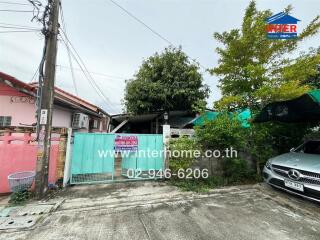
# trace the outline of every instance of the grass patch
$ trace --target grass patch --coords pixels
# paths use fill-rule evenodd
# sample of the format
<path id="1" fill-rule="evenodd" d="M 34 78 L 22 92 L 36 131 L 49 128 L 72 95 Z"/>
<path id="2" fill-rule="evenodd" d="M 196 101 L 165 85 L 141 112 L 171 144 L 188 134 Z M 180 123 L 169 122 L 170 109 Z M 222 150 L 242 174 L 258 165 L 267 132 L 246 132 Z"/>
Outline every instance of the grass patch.
<path id="1" fill-rule="evenodd" d="M 203 192 L 208 192 L 210 189 L 225 185 L 224 184 L 224 180 L 220 177 L 210 177 L 206 179 L 174 179 L 170 180 L 170 184 L 171 184 L 178 187 L 179 188 L 183 191 Z"/>
<path id="2" fill-rule="evenodd" d="M 230 186 L 241 185 L 250 184 L 254 184 L 263 181 L 262 178 L 255 175 L 252 175 L 250 178 L 240 179 L 232 177 L 230 178 L 219 177 L 215 176 L 216 177 L 210 177 L 206 179 L 171 179 L 168 183 L 177 187 L 183 191 L 190 191 L 199 193 L 203 193 L 207 192 L 211 189 L 218 188 L 216 187 Z"/>

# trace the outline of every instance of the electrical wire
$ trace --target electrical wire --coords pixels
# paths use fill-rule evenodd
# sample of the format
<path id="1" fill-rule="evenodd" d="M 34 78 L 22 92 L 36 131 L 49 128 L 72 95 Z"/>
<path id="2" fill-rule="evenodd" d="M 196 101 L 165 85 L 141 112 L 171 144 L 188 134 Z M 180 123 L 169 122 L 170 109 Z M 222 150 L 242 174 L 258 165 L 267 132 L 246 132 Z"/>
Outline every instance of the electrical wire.
<path id="1" fill-rule="evenodd" d="M 32 83 L 35 79 L 36 81 L 36 76 L 39 71 L 40 66 L 39 64 L 31 79 L 29 83 Z"/>
<path id="2" fill-rule="evenodd" d="M 113 80 L 118 79 L 120 79 L 125 80 L 129 78 L 128 76 L 127 78 L 113 75 L 105 74 L 106 73 L 101 73 L 90 71 L 88 72 L 94 75 L 98 75 L 106 78 L 107 79 Z M 58 65 L 55 65 L 61 68 L 71 69 L 70 68 L 70 67 L 63 65 L 56 64 Z M 73 67 L 74 70 L 81 71 L 81 69 Z"/>
<path id="3" fill-rule="evenodd" d="M 66 45 L 68 56 L 69 65 L 72 79 L 73 83 L 73 85 L 75 92 L 76 96 L 80 96 L 79 95 L 76 83 L 74 72 L 71 56 L 70 51 L 69 44 L 66 44 Z M 66 33 L 66 25 L 64 19 L 64 15 L 61 3 L 60 5 L 61 15 L 60 14 L 62 25 L 62 27 L 65 33 Z"/>
<path id="4" fill-rule="evenodd" d="M 113 104 L 110 101 L 104 94 L 103 92 L 99 87 L 93 78 L 90 73 L 87 69 L 83 61 L 76 50 L 73 46 L 72 44 L 67 38 L 63 32 L 64 31 L 60 31 L 62 32 L 64 36 L 60 35 L 61 37 L 62 42 L 67 46 L 67 40 L 71 47 L 70 52 L 71 55 L 80 68 L 83 74 L 97 94 L 102 98 L 104 102 L 111 110 L 116 112 L 117 111 L 113 108 Z M 74 54 L 73 52 L 74 50 Z"/>
<path id="5" fill-rule="evenodd" d="M 108 0 L 123 11 L 132 18 L 141 24 L 150 31 L 161 39 L 166 42 L 170 45 L 174 47 L 176 47 L 172 42 L 163 36 L 158 32 L 147 24 L 137 17 L 132 13 L 126 9 L 118 3 L 117 2 L 113 0 Z M 205 71 L 207 71 L 208 68 L 205 67 L 194 59 L 187 55 L 188 58 L 192 61 L 199 65 Z"/>
<path id="6" fill-rule="evenodd" d="M 21 10 L 7 9 L 0 9 L 0 12 L 9 12 L 24 13 L 30 13 L 31 11 L 31 13 L 34 11 L 30 10 Z"/>
<path id="7" fill-rule="evenodd" d="M 105 96 L 98 90 L 88 75 L 87 71 L 84 68 L 77 58 L 75 54 L 71 51 L 70 52 L 70 53 L 73 58 L 80 68 L 82 73 L 89 83 L 94 90 L 98 95 L 104 102 L 112 111 L 116 111 L 115 110 L 109 101 L 107 101 Z M 62 37 L 61 39 L 62 41 L 65 45 L 65 47 L 67 43 L 66 42 Z"/>
<path id="8" fill-rule="evenodd" d="M 2 26 L 0 23 L 0 28 L 11 29 L 16 29 L 29 30 L 40 31 L 40 29 L 32 28 L 20 27 L 6 26 Z"/>
<path id="9" fill-rule="evenodd" d="M 110 0 L 111 2 L 122 10 L 128 15 L 144 26 L 160 38 L 164 41 L 168 43 L 170 45 L 174 46 L 174 44 L 170 41 L 155 30 L 149 26 L 133 14 L 116 2 L 117 1 Z"/>
<path id="10" fill-rule="evenodd" d="M 25 3 L 11 2 L 4 1 L 0 1 L 0 4 L 17 5 L 29 6 L 28 5 L 30 4 Z"/>
<path id="11" fill-rule="evenodd" d="M 33 33 L 38 32 L 40 31 L 30 30 L 24 30 L 18 31 L 19 30 L 15 31 L 0 31 L 0 34 L 5 33 Z"/>
<path id="12" fill-rule="evenodd" d="M 75 48 L 72 43 L 69 39 L 65 32 L 64 32 L 62 28 L 61 31 L 62 32 L 65 39 L 68 42 L 72 49 L 75 53 L 86 72 L 96 89 L 97 89 L 106 101 L 111 108 L 113 104 L 111 102 L 108 98 L 108 97 L 105 96 L 103 92 L 97 84 L 96 82 L 88 70 L 84 62 L 80 56 L 78 52 Z M 70 51 L 71 53 L 73 52 L 71 51 Z"/>
<path id="13" fill-rule="evenodd" d="M 24 25 L 14 24 L 7 23 L 3 22 L 0 22 L 0 25 L 10 26 L 17 27 L 28 28 L 32 28 L 34 27 Z"/>

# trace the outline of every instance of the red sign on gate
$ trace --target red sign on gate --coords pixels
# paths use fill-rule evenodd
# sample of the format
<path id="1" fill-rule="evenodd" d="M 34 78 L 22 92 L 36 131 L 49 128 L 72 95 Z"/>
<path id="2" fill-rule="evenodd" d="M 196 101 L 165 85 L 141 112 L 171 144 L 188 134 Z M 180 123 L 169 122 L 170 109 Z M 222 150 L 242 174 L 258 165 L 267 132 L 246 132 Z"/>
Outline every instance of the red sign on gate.
<path id="1" fill-rule="evenodd" d="M 115 139 L 115 151 L 137 151 L 138 149 L 138 140 L 137 136 L 127 136 L 117 135 Z"/>

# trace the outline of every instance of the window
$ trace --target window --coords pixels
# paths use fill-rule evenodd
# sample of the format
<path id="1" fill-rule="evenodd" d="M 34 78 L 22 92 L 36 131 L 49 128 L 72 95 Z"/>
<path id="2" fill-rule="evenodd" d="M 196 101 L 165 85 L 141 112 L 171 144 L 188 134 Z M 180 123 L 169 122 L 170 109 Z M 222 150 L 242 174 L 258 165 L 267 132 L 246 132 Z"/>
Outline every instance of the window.
<path id="1" fill-rule="evenodd" d="M 89 125 L 90 129 L 99 129 L 100 127 L 100 121 L 97 119 L 90 119 Z"/>
<path id="2" fill-rule="evenodd" d="M 12 118 L 11 116 L 0 116 L 0 127 L 7 126 L 11 126 L 11 122 Z"/>
<path id="3" fill-rule="evenodd" d="M 100 125 L 100 124 L 99 120 L 94 120 L 93 124 L 93 128 L 98 129 Z"/>

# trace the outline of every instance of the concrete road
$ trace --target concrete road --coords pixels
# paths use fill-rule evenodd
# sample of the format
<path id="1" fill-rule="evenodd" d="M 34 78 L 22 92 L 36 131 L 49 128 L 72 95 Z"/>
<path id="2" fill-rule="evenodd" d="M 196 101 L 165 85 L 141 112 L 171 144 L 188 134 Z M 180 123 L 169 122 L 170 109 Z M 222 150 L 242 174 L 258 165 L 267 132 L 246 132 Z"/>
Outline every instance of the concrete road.
<path id="1" fill-rule="evenodd" d="M 111 185 L 82 186 L 70 188 L 51 201 L 64 201 L 55 212 L 45 215 L 32 229 L 0 232 L 0 239 L 12 240 L 25 239 L 35 240 L 52 239 L 155 239 L 163 240 L 180 239 L 218 239 L 227 240 L 231 239 L 260 240 L 290 240 L 295 239 L 320 240 L 320 214 L 319 205 L 307 201 L 272 189 L 264 185 L 245 186 L 228 188 L 211 191 L 207 194 L 197 194 L 181 192 L 174 187 L 161 183 L 147 182 L 143 183 Z"/>

